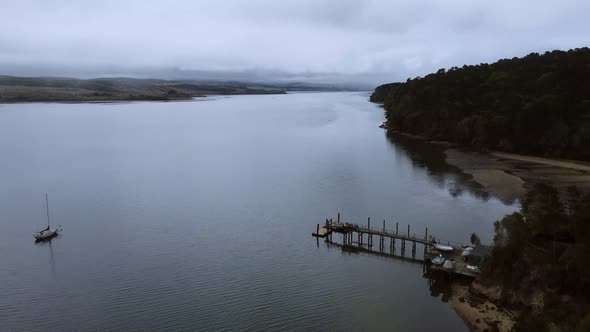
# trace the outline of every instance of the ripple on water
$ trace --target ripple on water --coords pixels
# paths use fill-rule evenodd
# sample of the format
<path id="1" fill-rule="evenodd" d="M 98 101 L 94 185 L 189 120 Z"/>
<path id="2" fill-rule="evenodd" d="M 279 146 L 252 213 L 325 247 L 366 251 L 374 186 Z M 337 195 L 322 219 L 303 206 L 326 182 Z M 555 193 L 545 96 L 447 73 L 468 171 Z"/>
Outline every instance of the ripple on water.
<path id="1" fill-rule="evenodd" d="M 407 143 L 388 140 L 377 126 L 383 121 L 382 110 L 357 93 L 316 93 L 275 96 L 239 96 L 202 102 L 105 104 L 5 104 L 0 115 L 0 151 L 4 151 L 0 171 L 0 212 L 0 225 L 7 235 L 0 244 L 0 320 L 3 329 L 52 331 L 191 330 L 205 331 L 262 330 L 292 331 L 311 330 L 438 330 L 466 331 L 464 324 L 440 298 L 432 296 L 419 266 L 375 256 L 345 252 L 310 238 L 316 224 L 340 211 L 347 221 L 387 218 L 388 226 L 397 221 L 421 232 L 425 227 L 442 237 L 464 242 L 473 230 L 490 239 L 493 221 L 515 209 L 492 198 L 483 200 L 467 189 L 452 197 L 447 186 L 459 186 L 456 174 L 435 162 L 437 157 Z M 42 195 L 49 191 L 52 219 L 63 226 L 63 234 L 48 245 L 31 246 L 31 232 L 45 222 Z"/>

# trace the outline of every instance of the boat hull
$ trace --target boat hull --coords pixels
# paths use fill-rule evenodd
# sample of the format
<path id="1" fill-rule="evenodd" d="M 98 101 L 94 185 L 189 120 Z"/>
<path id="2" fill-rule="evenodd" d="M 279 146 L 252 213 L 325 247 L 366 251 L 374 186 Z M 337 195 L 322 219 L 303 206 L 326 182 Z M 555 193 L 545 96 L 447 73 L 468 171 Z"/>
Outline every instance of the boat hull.
<path id="1" fill-rule="evenodd" d="M 58 233 L 57 229 L 50 229 L 50 230 L 39 232 L 34 234 L 34 236 L 37 241 L 46 240 L 52 238 L 58 234 Z"/>
<path id="2" fill-rule="evenodd" d="M 439 244 L 436 244 L 435 247 L 437 250 L 442 251 L 452 251 L 455 249 L 451 246 Z"/>

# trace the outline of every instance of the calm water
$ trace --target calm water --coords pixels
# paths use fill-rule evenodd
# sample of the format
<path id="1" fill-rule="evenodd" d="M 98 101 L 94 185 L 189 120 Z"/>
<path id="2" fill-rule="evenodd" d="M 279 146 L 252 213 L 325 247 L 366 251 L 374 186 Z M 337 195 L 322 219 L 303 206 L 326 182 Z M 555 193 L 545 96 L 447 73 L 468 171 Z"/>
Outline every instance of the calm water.
<path id="1" fill-rule="evenodd" d="M 309 236 L 318 223 L 341 212 L 346 220 L 364 222 L 369 215 L 376 221 L 386 219 L 389 227 L 397 221 L 422 235 L 425 227 L 441 238 L 467 242 L 470 232 L 477 231 L 486 242 L 491 240 L 493 221 L 517 208 L 481 193 L 443 162 L 443 153 L 430 146 L 402 138 L 388 137 L 377 127 L 383 120 L 383 112 L 360 93 L 312 93 L 275 96 L 238 96 L 191 102 L 98 104 L 36 104 L 0 105 L 0 225 L 4 235 L 0 244 L 0 330 L 80 331 L 97 330 L 264 330 L 466 331 L 465 327 L 436 289 L 430 289 L 419 265 L 372 255 L 343 252 Z M 48 191 L 52 221 L 63 226 L 63 234 L 48 244 L 34 245 L 31 234 L 45 223 L 43 194 Z"/>

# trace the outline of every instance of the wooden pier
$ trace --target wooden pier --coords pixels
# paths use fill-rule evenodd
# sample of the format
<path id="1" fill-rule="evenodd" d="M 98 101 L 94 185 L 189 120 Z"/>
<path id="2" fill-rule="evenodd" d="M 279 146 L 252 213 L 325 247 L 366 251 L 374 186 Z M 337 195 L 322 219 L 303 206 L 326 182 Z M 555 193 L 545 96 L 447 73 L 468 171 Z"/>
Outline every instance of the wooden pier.
<path id="1" fill-rule="evenodd" d="M 311 234 L 315 237 L 326 239 L 328 243 L 340 246 L 343 250 L 352 249 L 356 251 L 391 256 L 399 259 L 410 260 L 414 262 L 423 262 L 425 269 L 436 271 L 443 271 L 453 275 L 459 275 L 473 278 L 478 274 L 468 270 L 461 254 L 466 246 L 462 244 L 449 241 L 442 241 L 428 234 L 428 228 L 425 228 L 423 236 L 410 233 L 410 225 L 400 233 L 399 228 L 399 223 L 395 223 L 395 230 L 388 230 L 385 226 L 385 220 L 383 220 L 382 227 L 376 228 L 371 227 L 371 219 L 367 218 L 367 225 L 362 225 L 345 222 L 341 222 L 339 213 L 337 220 L 327 219 L 323 225 L 317 224 L 316 231 Z M 440 265 L 432 264 L 432 258 L 442 255 L 447 260 L 453 261 L 453 269 L 447 269 Z M 448 251 L 441 251 L 436 248 L 440 243 L 453 248 Z M 334 233 L 341 234 L 341 244 L 333 241 Z M 423 252 L 422 259 L 417 258 L 417 246 L 421 246 Z M 411 251 L 411 258 L 406 257 L 406 247 Z M 396 248 L 399 244 L 400 255 L 396 255 Z M 373 244 L 376 239 L 378 244 Z"/>

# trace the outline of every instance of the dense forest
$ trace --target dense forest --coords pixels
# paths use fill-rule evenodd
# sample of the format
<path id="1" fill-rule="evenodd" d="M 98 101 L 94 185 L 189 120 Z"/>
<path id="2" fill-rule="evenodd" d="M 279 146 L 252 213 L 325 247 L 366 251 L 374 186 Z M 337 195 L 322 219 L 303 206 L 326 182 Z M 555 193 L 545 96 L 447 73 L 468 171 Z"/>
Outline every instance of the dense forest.
<path id="1" fill-rule="evenodd" d="M 590 331 L 590 193 L 582 194 L 574 187 L 569 188 L 567 197 L 562 201 L 554 188 L 546 185 L 538 184 L 527 195 L 520 212 L 509 215 L 495 223 L 494 247 L 491 256 L 483 264 L 481 282 L 499 286 L 501 290 L 498 300 L 508 307 L 513 306 L 523 311 L 515 327 L 515 331 Z"/>
<path id="2" fill-rule="evenodd" d="M 461 68 L 441 69 L 424 77 L 409 79 L 404 83 L 392 83 L 379 86 L 371 96 L 371 101 L 383 103 L 386 113 L 388 130 L 419 135 L 435 140 L 444 140 L 483 150 L 492 150 L 577 159 L 590 160 L 590 48 L 583 48 L 566 51 L 553 51 L 542 54 L 532 53 L 523 58 L 504 59 L 492 64 L 466 65 Z"/>

